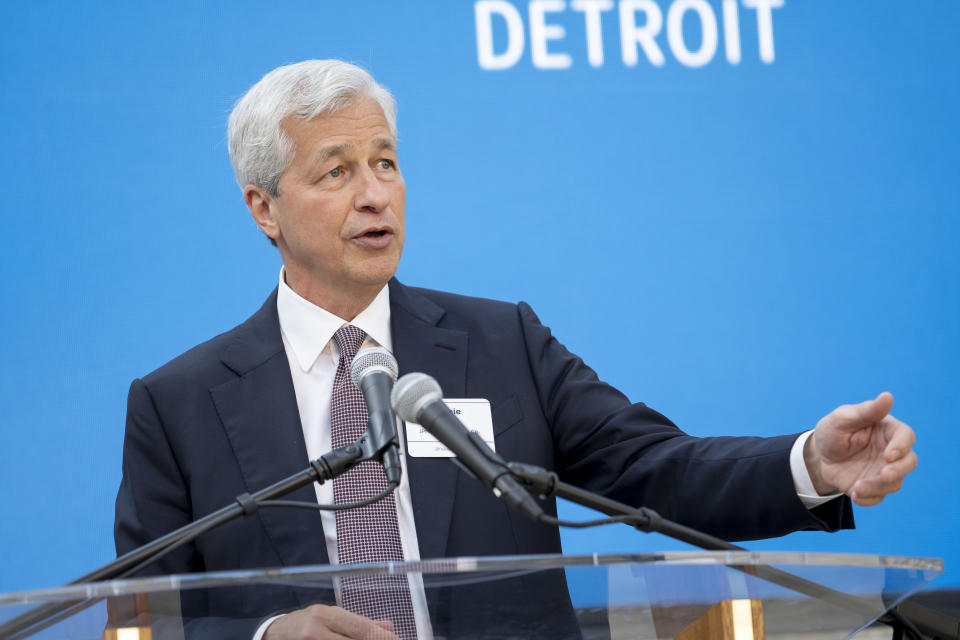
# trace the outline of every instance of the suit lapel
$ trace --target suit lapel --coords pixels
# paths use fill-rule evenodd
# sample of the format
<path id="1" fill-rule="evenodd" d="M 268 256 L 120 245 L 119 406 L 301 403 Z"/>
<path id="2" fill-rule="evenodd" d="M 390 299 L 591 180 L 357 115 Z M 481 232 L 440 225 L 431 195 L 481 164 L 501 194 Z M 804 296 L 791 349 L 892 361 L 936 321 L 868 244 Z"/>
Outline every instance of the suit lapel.
<path id="1" fill-rule="evenodd" d="M 309 464 L 292 380 L 280 333 L 275 290 L 259 311 L 240 327 L 221 360 L 239 376 L 210 390 L 249 491 L 254 492 L 304 468 Z M 394 280 L 390 281 L 391 327 L 394 351 L 402 375 L 416 370 L 436 377 L 447 398 L 466 396 L 467 333 L 437 326 L 446 311 L 440 306 Z M 421 558 L 444 557 L 453 509 L 458 469 L 446 458 L 406 458 Z M 258 515 L 273 547 L 285 566 L 328 563 L 319 514 L 305 510 L 285 509 L 262 509 Z M 287 499 L 316 502 L 315 491 L 311 485 L 292 493 Z M 316 544 L 303 543 L 314 538 Z"/>
<path id="2" fill-rule="evenodd" d="M 446 311 L 437 304 L 393 280 L 390 284 L 391 324 L 394 354 L 397 358 L 401 375 L 411 372 L 424 372 L 437 379 L 446 397 L 462 397 L 466 396 L 467 332 L 437 326 Z M 448 458 L 415 458 L 407 456 L 407 466 L 421 558 L 444 557 L 453 509 L 458 469 Z"/>
<path id="3" fill-rule="evenodd" d="M 210 390 L 249 492 L 257 491 L 307 467 L 308 461 L 294 388 L 280 333 L 275 291 L 259 311 L 237 330 L 237 334 L 222 356 L 222 361 L 239 376 Z M 258 515 L 277 554 L 285 566 L 328 563 L 319 514 L 305 510 L 268 508 L 260 511 Z M 311 484 L 288 495 L 285 499 L 316 502 L 316 494 Z"/>

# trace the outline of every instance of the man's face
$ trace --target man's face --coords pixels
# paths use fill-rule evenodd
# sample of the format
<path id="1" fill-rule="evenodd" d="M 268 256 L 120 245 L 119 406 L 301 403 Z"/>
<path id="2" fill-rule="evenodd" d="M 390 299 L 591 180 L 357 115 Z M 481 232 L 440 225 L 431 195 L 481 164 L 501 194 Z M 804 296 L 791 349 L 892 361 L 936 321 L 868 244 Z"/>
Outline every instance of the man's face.
<path id="1" fill-rule="evenodd" d="M 284 119 L 283 126 L 295 149 L 294 158 L 279 180 L 279 196 L 266 198 L 270 223 L 259 225 L 277 244 L 284 262 L 288 283 L 300 294 L 316 303 L 332 298 L 331 305 L 346 297 L 375 295 L 396 271 L 402 251 L 404 236 L 405 184 L 397 163 L 396 143 L 380 107 L 373 99 L 366 98 L 336 112 L 307 121 L 295 116 Z"/>

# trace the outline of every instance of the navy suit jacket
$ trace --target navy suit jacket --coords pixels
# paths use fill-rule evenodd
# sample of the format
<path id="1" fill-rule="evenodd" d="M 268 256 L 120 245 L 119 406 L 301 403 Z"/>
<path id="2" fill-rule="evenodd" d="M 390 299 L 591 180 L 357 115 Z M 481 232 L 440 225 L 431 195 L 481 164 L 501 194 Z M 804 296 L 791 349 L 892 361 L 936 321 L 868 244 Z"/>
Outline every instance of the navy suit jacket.
<path id="1" fill-rule="evenodd" d="M 832 529 L 853 526 L 849 502 L 840 499 L 809 512 L 796 497 L 789 467 L 789 451 L 796 436 L 765 438 L 697 438 L 686 435 L 663 416 L 642 404 L 632 404 L 553 338 L 526 303 L 517 305 L 407 287 L 390 281 L 392 345 L 402 374 L 418 370 L 436 377 L 447 397 L 483 397 L 491 402 L 497 452 L 506 458 L 557 470 L 563 480 L 631 504 L 652 507 L 666 517 L 730 540 L 776 536 L 800 529 Z M 254 315 L 243 324 L 191 350 L 131 385 L 124 447 L 123 478 L 117 499 L 115 535 L 118 553 L 124 553 L 233 501 L 238 494 L 259 490 L 309 465 L 288 363 L 281 337 L 274 292 Z M 407 465 L 421 558 L 561 552 L 558 532 L 514 512 L 446 459 L 408 457 Z M 230 523 L 163 559 L 151 572 L 174 573 L 328 563 L 318 512 L 289 509 L 263 509 L 254 517 Z M 431 597 L 431 615 L 438 633 L 459 636 L 491 615 L 476 615 L 477 597 L 494 609 L 510 604 L 520 610 L 544 611 L 544 600 L 569 605 L 561 576 L 539 585 L 534 578 L 517 580 L 493 594 L 463 593 L 475 610 L 468 616 L 455 595 Z M 278 588 L 268 595 L 256 590 L 206 594 L 189 605 L 200 615 L 255 618 L 279 609 L 306 606 L 322 595 Z M 290 498 L 315 502 L 313 487 L 304 487 Z"/>

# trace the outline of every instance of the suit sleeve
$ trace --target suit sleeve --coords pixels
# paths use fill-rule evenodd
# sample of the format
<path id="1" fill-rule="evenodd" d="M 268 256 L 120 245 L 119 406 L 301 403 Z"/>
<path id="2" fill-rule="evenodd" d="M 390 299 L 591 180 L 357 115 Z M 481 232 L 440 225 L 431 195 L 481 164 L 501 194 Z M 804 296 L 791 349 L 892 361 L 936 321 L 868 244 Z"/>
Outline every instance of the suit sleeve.
<path id="1" fill-rule="evenodd" d="M 122 467 L 122 479 L 116 502 L 115 544 L 119 556 L 163 535 L 188 524 L 193 520 L 191 501 L 187 482 L 173 453 L 159 412 L 147 386 L 139 379 L 130 384 Z M 208 615 L 208 589 L 186 589 L 181 592 L 179 609 L 185 637 L 194 640 L 228 638 L 252 638 L 263 616 L 230 618 Z M 204 571 L 204 564 L 194 545 L 189 543 L 147 567 L 136 575 L 158 575 Z"/>
<path id="2" fill-rule="evenodd" d="M 552 430 L 557 470 L 565 481 L 629 504 L 653 508 L 665 517 L 728 540 L 776 537 L 800 529 L 834 530 L 853 526 L 851 507 L 847 498 L 835 500 L 808 511 L 796 495 L 789 465 L 789 452 L 797 435 L 767 438 L 751 437 L 696 438 L 686 434 L 664 416 L 641 403 L 633 404 L 620 392 L 599 380 L 595 372 L 563 347 L 524 302 L 518 308 L 528 358 L 542 410 Z"/>

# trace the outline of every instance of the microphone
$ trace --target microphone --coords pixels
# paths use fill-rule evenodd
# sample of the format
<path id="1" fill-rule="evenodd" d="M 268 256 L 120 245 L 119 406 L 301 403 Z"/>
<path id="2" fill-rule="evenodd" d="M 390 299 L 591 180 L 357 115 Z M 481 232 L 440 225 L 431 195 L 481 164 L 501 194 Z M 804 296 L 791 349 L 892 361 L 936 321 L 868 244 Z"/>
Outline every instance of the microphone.
<path id="1" fill-rule="evenodd" d="M 391 394 L 391 400 L 397 415 L 405 421 L 420 424 L 456 455 L 456 460 L 471 474 L 493 491 L 494 495 L 503 499 L 532 519 L 539 520 L 544 514 L 539 504 L 516 480 L 507 466 L 479 437 L 469 431 L 449 409 L 443 401 L 441 388 L 435 379 L 425 373 L 408 373 L 398 380 Z"/>
<path id="2" fill-rule="evenodd" d="M 369 422 L 367 430 L 370 453 L 378 453 L 388 481 L 399 485 L 402 473 L 398 450 L 399 446 L 394 413 L 390 401 L 390 392 L 399 372 L 396 360 L 389 350 L 381 347 L 368 347 L 360 350 L 353 359 L 350 372 L 351 378 L 356 386 L 361 390 L 368 410 Z"/>

